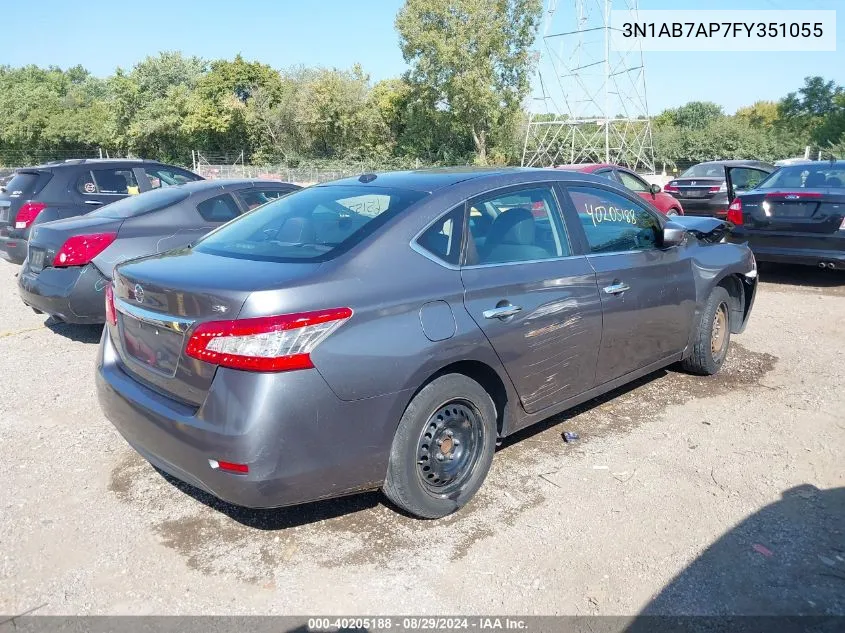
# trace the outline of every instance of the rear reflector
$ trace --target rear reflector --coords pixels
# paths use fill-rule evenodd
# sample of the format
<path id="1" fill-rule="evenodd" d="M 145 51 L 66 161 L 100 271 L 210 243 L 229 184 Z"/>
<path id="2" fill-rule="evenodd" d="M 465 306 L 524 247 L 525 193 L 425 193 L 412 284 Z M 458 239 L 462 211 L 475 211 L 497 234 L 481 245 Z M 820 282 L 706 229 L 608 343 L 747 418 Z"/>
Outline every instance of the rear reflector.
<path id="1" fill-rule="evenodd" d="M 234 473 L 247 474 L 249 471 L 249 466 L 246 464 L 241 464 L 223 461 L 208 459 L 211 468 Z"/>
<path id="2" fill-rule="evenodd" d="M 352 309 L 344 307 L 317 311 L 275 316 L 201 323 L 194 329 L 186 346 L 186 355 L 208 363 L 237 369 L 257 371 L 286 371 L 313 368 L 310 354 L 329 335 L 352 316 Z"/>
<path id="3" fill-rule="evenodd" d="M 43 209 L 46 208 L 46 204 L 38 202 L 33 202 L 29 201 L 22 205 L 18 211 L 15 222 L 15 229 L 24 229 L 29 227 L 34 221 Z"/>
<path id="4" fill-rule="evenodd" d="M 105 290 L 105 311 L 107 323 L 113 326 L 117 324 L 117 320 L 114 302 L 113 286 L 112 283 L 107 283 Z"/>
<path id="5" fill-rule="evenodd" d="M 732 224 L 741 226 L 743 223 L 743 215 L 741 198 L 736 198 L 730 205 L 728 209 L 726 220 Z"/>
<path id="6" fill-rule="evenodd" d="M 117 237 L 117 233 L 95 233 L 97 234 L 78 235 L 68 238 L 56 254 L 53 263 L 53 267 L 64 267 L 85 265 L 107 248 Z"/>

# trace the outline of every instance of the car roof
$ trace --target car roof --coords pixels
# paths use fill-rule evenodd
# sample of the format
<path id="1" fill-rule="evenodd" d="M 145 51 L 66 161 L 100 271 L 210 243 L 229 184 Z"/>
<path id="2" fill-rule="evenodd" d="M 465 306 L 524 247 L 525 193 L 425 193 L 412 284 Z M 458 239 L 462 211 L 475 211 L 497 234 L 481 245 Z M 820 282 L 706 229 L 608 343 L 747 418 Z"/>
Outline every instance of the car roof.
<path id="1" fill-rule="evenodd" d="M 770 163 L 763 161 L 751 159 L 731 159 L 729 160 L 721 160 L 705 161 L 698 163 L 692 166 L 703 165 L 716 165 L 739 166 L 743 165 L 756 166 L 760 166 L 775 167 Z"/>
<path id="2" fill-rule="evenodd" d="M 581 178 L 580 172 L 551 168 L 515 167 L 450 167 L 419 170 L 387 172 L 383 173 L 367 174 L 319 184 L 319 187 L 343 185 L 352 186 L 369 185 L 375 188 L 385 187 L 433 193 L 435 191 L 460 183 L 469 181 L 481 185 L 488 182 L 495 187 L 501 178 L 506 178 L 513 184 L 532 181 L 534 176 L 551 180 L 577 180 Z M 604 177 L 588 176 L 606 185 Z"/>
<path id="3" fill-rule="evenodd" d="M 465 167 L 450 167 L 376 173 L 368 174 L 336 180 L 329 183 L 322 183 L 317 186 L 355 185 L 370 184 L 374 187 L 385 187 L 430 192 L 468 180 L 489 179 L 521 172 L 534 172 L 542 170 L 534 168 L 510 167 Z"/>
<path id="4" fill-rule="evenodd" d="M 192 181 L 177 186 L 185 190 L 192 192 L 199 192 L 217 188 L 222 189 L 245 188 L 263 186 L 292 186 L 292 184 L 278 180 L 258 179 L 210 179 L 206 180 Z"/>
<path id="5" fill-rule="evenodd" d="M 578 171 L 584 173 L 591 173 L 600 169 L 622 169 L 631 171 L 629 168 L 619 165 L 607 163 L 580 163 L 578 164 L 564 164 L 555 166 L 555 169 L 558 169 L 572 171 Z"/>
<path id="6" fill-rule="evenodd" d="M 801 160 L 782 165 L 782 167 L 809 166 L 824 165 L 838 167 L 845 167 L 845 160 L 838 160 L 830 161 L 820 160 L 822 161 L 806 159 L 801 159 Z"/>
<path id="7" fill-rule="evenodd" d="M 141 164 L 153 164 L 162 165 L 166 164 L 156 160 L 148 159 L 116 158 L 106 158 L 102 159 L 96 158 L 83 158 L 81 159 L 70 159 L 51 161 L 37 165 L 18 168 L 19 170 L 44 169 L 53 169 L 67 166 L 90 165 L 118 165 Z"/>

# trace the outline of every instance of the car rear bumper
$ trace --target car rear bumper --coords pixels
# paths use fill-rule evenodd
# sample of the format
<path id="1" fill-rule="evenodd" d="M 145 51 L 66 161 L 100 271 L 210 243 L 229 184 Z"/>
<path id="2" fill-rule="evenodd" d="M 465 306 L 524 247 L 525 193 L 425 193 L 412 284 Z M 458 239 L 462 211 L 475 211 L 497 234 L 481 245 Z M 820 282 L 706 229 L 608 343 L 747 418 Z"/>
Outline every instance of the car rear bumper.
<path id="1" fill-rule="evenodd" d="M 728 237 L 728 241 L 735 243 L 747 243 L 758 261 L 765 262 L 818 266 L 822 263 L 833 264 L 834 268 L 845 269 L 845 231 L 842 235 L 816 236 L 802 236 L 774 234 L 770 236 L 747 232 L 737 227 Z"/>
<path id="2" fill-rule="evenodd" d="M 706 216 L 724 218 L 727 214 L 729 203 L 726 194 L 717 194 L 708 199 L 686 198 L 677 198 L 683 206 L 685 215 L 698 216 Z"/>
<path id="3" fill-rule="evenodd" d="M 22 264 L 26 257 L 27 247 L 27 240 L 23 239 L 0 235 L 0 257 L 16 264 Z"/>
<path id="4" fill-rule="evenodd" d="M 393 436 L 404 402 L 405 392 L 356 401 L 340 401 L 316 370 L 275 373 L 246 372 L 220 367 L 200 408 L 184 405 L 135 380 L 122 366 L 108 327 L 103 329 L 97 372 L 98 399 L 105 414 L 132 447 L 153 465 L 176 478 L 235 505 L 257 508 L 280 507 L 377 488 L 383 483 Z M 239 475 L 213 468 L 209 459 L 249 465 L 249 473 Z"/>
<path id="5" fill-rule="evenodd" d="M 91 263 L 83 267 L 56 268 L 48 267 L 36 274 L 31 271 L 28 266 L 24 266 L 18 277 L 18 286 L 20 297 L 26 305 L 66 322 L 76 324 L 94 324 L 105 323 L 104 289 L 109 280 Z"/>

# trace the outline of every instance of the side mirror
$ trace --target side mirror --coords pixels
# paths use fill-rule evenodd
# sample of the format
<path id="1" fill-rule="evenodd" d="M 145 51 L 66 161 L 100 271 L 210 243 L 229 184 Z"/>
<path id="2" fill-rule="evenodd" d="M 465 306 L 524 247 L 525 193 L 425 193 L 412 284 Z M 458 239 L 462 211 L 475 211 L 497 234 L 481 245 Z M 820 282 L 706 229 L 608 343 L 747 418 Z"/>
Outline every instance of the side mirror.
<path id="1" fill-rule="evenodd" d="M 653 196 L 661 192 L 662 190 L 661 186 L 655 183 L 650 185 L 650 192 L 651 192 Z"/>
<path id="2" fill-rule="evenodd" d="M 672 222 L 668 222 L 663 226 L 662 239 L 662 245 L 664 248 L 668 248 L 682 245 L 686 239 L 686 229 L 680 225 Z"/>

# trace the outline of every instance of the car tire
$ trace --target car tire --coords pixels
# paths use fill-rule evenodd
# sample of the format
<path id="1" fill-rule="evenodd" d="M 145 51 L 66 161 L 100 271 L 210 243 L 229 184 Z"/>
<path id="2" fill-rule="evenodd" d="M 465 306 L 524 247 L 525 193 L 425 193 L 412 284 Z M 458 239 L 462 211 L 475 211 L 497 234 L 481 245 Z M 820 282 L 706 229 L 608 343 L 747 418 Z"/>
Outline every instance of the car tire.
<path id="1" fill-rule="evenodd" d="M 717 286 L 711 293 L 706 303 L 696 330 L 691 353 L 682 363 L 683 369 L 691 373 L 702 375 L 713 375 L 719 371 L 729 351 L 731 330 L 730 323 L 731 314 L 730 305 L 730 296 L 725 288 Z"/>
<path id="2" fill-rule="evenodd" d="M 679 216 L 680 214 L 679 210 L 675 208 L 671 208 L 667 211 L 666 215 L 669 216 Z"/>
<path id="3" fill-rule="evenodd" d="M 417 517 L 431 519 L 443 517 L 456 511 L 468 502 L 480 488 L 489 470 L 495 450 L 497 431 L 495 406 L 490 396 L 481 385 L 463 374 L 448 374 L 436 378 L 417 393 L 405 410 L 394 437 L 383 492 L 398 507 Z"/>

